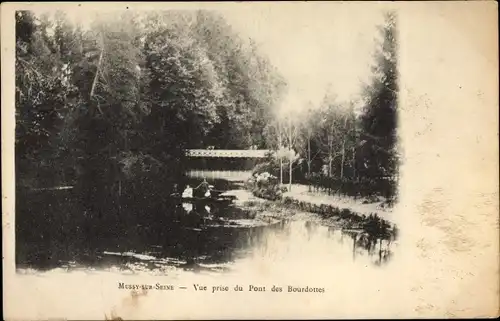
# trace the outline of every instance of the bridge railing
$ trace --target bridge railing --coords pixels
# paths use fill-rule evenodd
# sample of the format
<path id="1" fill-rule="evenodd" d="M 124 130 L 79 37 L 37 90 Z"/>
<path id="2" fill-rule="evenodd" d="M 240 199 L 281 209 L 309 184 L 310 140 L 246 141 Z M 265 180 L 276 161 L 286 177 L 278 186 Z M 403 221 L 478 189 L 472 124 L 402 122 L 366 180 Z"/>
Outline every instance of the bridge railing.
<path id="1" fill-rule="evenodd" d="M 251 177 L 251 171 L 224 170 L 191 170 L 187 172 L 188 177 L 194 178 L 198 178 L 203 179 L 201 178 L 212 179 L 223 179 L 231 181 L 244 181 Z"/>
<path id="2" fill-rule="evenodd" d="M 189 157 L 199 157 L 220 158 L 265 158 L 268 154 L 270 150 L 228 150 L 206 149 L 188 149 L 185 154 Z"/>

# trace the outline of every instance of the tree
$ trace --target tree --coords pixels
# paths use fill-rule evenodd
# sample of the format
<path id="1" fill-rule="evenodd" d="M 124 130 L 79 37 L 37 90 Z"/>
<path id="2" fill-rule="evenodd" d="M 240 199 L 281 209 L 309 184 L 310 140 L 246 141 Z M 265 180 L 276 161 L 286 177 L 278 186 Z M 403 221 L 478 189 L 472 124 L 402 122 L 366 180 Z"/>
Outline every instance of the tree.
<path id="1" fill-rule="evenodd" d="M 312 166 L 313 162 L 320 153 L 320 151 L 315 145 L 315 138 L 319 129 L 318 124 L 320 124 L 321 118 L 321 114 L 316 110 L 314 110 L 312 104 L 309 102 L 306 108 L 306 113 L 299 123 L 300 131 L 298 138 L 297 148 L 300 154 L 305 155 L 305 158 L 307 166 L 307 176 L 310 177 L 312 173 Z"/>
<path id="2" fill-rule="evenodd" d="M 356 149 L 357 140 L 356 137 L 356 117 L 354 111 L 354 106 L 352 102 L 347 105 L 343 115 L 342 114 L 341 128 L 342 134 L 340 138 L 341 144 L 341 155 L 340 174 L 340 178 L 344 179 L 345 176 L 346 160 L 347 162 L 348 152 Z"/>
<path id="3" fill-rule="evenodd" d="M 283 121 L 285 136 L 284 134 L 285 140 L 286 154 L 288 162 L 289 174 L 289 191 L 291 191 L 292 185 L 293 165 L 295 161 L 299 159 L 299 155 L 295 151 L 295 149 L 299 140 L 299 133 L 300 135 L 299 127 L 295 120 L 291 114 L 287 114 L 283 117 Z"/>
<path id="4" fill-rule="evenodd" d="M 279 170 L 280 184 L 283 184 L 285 177 L 284 168 L 288 166 L 288 178 L 289 188 L 291 191 L 291 186 L 293 179 L 293 173 L 294 165 L 300 158 L 299 154 L 294 150 L 297 150 L 300 142 L 300 127 L 296 120 L 291 115 L 277 115 L 273 121 L 269 123 L 264 131 L 266 139 L 267 145 L 274 150 L 274 157 L 279 163 Z"/>
<path id="5" fill-rule="evenodd" d="M 264 131 L 264 134 L 266 138 L 266 143 L 269 147 L 275 151 L 274 155 L 279 161 L 279 169 L 280 185 L 284 184 L 283 183 L 283 158 L 285 157 L 281 151 L 285 150 L 284 149 L 284 134 L 282 122 L 280 119 L 276 118 L 271 122 L 267 125 Z"/>
<path id="6" fill-rule="evenodd" d="M 66 51 L 74 44 L 70 42 L 72 30 L 67 25 L 63 25 L 60 18 L 53 23 L 48 16 L 37 17 L 28 11 L 18 11 L 16 15 L 16 161 L 16 168 L 21 184 L 24 179 L 30 180 L 31 173 L 37 173 L 44 178 L 43 182 L 38 182 L 46 185 L 57 184 L 60 179 L 65 180 L 64 170 L 67 166 L 66 157 L 71 144 L 64 130 L 67 126 L 67 119 L 71 118 L 75 108 L 78 104 L 76 89 L 69 80 L 69 60 L 62 58 L 61 52 L 67 57 Z"/>
<path id="7" fill-rule="evenodd" d="M 396 16 L 392 11 L 386 15 L 385 23 L 380 29 L 382 39 L 375 53 L 375 64 L 373 68 L 373 75 L 371 84 L 365 88 L 364 96 L 366 102 L 362 117 L 362 130 L 360 135 L 363 142 L 362 155 L 363 169 L 360 174 L 377 180 L 395 177 L 397 169 L 396 134 L 397 122 L 397 96 L 398 90 L 397 57 Z"/>
<path id="8" fill-rule="evenodd" d="M 334 96 L 328 95 L 324 99 L 322 108 L 317 113 L 319 128 L 316 134 L 315 138 L 320 150 L 323 155 L 328 167 L 328 176 L 332 177 L 334 174 L 334 169 L 338 168 L 339 176 L 342 180 L 345 176 L 346 162 L 348 151 L 354 149 L 356 143 L 355 138 L 356 120 L 352 103 L 347 103 L 341 104 L 336 101 Z"/>

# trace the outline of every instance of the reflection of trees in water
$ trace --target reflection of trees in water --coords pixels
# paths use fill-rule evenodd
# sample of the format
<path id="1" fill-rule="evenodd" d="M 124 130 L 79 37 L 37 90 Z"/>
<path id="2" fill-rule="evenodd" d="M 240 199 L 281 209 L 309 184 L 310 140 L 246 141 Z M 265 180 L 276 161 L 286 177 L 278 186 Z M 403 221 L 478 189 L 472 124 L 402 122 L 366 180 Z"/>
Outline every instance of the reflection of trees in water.
<path id="1" fill-rule="evenodd" d="M 342 231 L 342 235 L 348 235 L 352 239 L 353 249 L 353 259 L 355 259 L 357 254 L 358 250 L 364 251 L 371 257 L 377 256 L 378 257 L 374 264 L 378 265 L 382 265 L 384 263 L 388 262 L 392 255 L 391 247 L 392 239 L 383 239 L 369 234 L 363 231 Z"/>
<path id="2" fill-rule="evenodd" d="M 395 238 L 395 234 L 391 229 L 387 229 L 383 224 L 378 225 L 374 224 L 371 229 L 366 229 L 350 230 L 332 226 L 326 227 L 316 222 L 308 221 L 303 223 L 307 234 L 308 241 L 313 237 L 317 237 L 321 233 L 326 231 L 325 237 L 334 240 L 337 244 L 342 245 L 347 244 L 345 240 L 350 240 L 353 259 L 356 259 L 356 255 L 363 252 L 376 259 L 375 264 L 380 265 L 387 262 L 392 257 L 391 245 Z M 341 234 L 337 237 L 334 236 L 337 231 Z"/>
<path id="3" fill-rule="evenodd" d="M 275 223 L 267 225 L 259 226 L 255 226 L 250 228 L 238 229 L 243 231 L 242 236 L 245 240 L 244 241 L 245 246 L 239 249 L 243 252 L 247 252 L 251 251 L 256 248 L 260 248 L 264 251 L 267 251 L 269 244 L 269 239 L 274 237 L 279 234 L 283 237 L 289 237 L 291 232 L 290 227 L 287 221 L 280 221 Z"/>
<path id="4" fill-rule="evenodd" d="M 179 240 L 179 244 L 185 247 L 185 251 L 183 254 L 184 259 L 192 262 L 205 263 L 224 263 L 233 261 L 244 252 L 254 247 L 258 244 L 264 244 L 263 234 L 265 229 L 270 227 L 261 226 L 243 227 L 236 226 L 234 220 L 249 219 L 253 218 L 254 214 L 235 207 L 229 206 L 225 207 L 211 206 L 207 209 L 207 205 L 202 203 L 197 204 L 195 203 L 192 211 L 188 212 L 183 209 L 179 214 L 179 227 L 181 231 L 188 231 L 197 232 L 196 238 L 188 240 Z M 198 249 L 196 252 L 191 249 Z"/>
<path id="5" fill-rule="evenodd" d="M 308 220 L 305 224 L 306 229 L 308 233 L 308 240 L 312 239 L 311 238 L 311 234 L 314 233 L 314 232 L 316 228 L 315 224 L 312 223 L 314 222 L 309 221 Z"/>
<path id="6" fill-rule="evenodd" d="M 239 220 L 250 223 L 257 213 L 232 206 L 211 206 L 207 209 L 207 204 L 193 203 L 191 211 L 186 211 L 181 202 L 167 202 L 163 200 L 151 202 L 147 208 L 123 209 L 119 215 L 115 213 L 89 213 L 80 211 L 72 200 L 56 197 L 49 199 L 45 192 L 42 198 L 36 195 L 31 198 L 31 206 L 36 202 L 37 207 L 19 205 L 16 223 L 21 231 L 28 231 L 31 226 L 39 226 L 39 233 L 16 233 L 17 254 L 17 262 L 37 268 L 61 266 L 70 262 L 83 266 L 103 267 L 112 265 L 123 267 L 132 262 L 141 262 L 140 259 L 128 256 L 111 256 L 102 254 L 106 252 L 124 253 L 129 252 L 150 255 L 158 259 L 154 264 L 163 265 L 174 265 L 170 259 L 176 259 L 187 263 L 192 266 L 203 263 L 217 264 L 231 262 L 251 253 L 271 255 L 282 247 L 287 251 L 289 242 L 302 241 L 320 242 L 332 240 L 332 246 L 342 245 L 349 246 L 348 240 L 353 240 L 354 233 L 347 237 L 337 228 L 324 226 L 316 222 L 304 221 L 281 221 L 263 226 L 238 226 Z M 377 244 L 378 238 L 366 233 L 355 232 L 355 250 L 361 249 L 373 256 L 379 255 L 378 263 L 387 261 L 391 254 L 385 240 Z M 373 228 L 368 230 L 376 232 L 377 225 L 373 223 Z"/>

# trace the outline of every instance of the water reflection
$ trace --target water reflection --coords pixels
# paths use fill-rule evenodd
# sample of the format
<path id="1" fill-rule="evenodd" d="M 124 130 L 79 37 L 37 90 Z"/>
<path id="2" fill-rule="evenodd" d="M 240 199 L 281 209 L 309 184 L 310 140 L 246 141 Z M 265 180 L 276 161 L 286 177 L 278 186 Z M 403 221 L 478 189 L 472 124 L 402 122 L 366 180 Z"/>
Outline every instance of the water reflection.
<path id="1" fill-rule="evenodd" d="M 255 212 L 244 210 L 233 205 L 217 206 L 212 204 L 175 202 L 159 204 L 155 211 L 140 213 L 109 225 L 116 224 L 112 232 L 106 233 L 105 229 L 99 230 L 95 238 L 88 238 L 90 228 L 97 225 L 88 225 L 83 221 L 80 234 L 77 233 L 63 242 L 49 237 L 37 239 L 17 239 L 18 253 L 17 262 L 19 268 L 51 269 L 56 267 L 72 269 L 81 268 L 107 269 L 112 268 L 130 272 L 153 271 L 166 275 L 173 269 L 216 272 L 232 270 L 248 261 L 277 262 L 285 262 L 296 265 L 308 264 L 337 265 L 341 262 L 355 263 L 361 259 L 364 265 L 366 260 L 376 265 L 382 265 L 391 259 L 393 243 L 389 240 L 382 240 L 365 232 L 356 230 L 343 230 L 333 226 L 328 226 L 317 220 L 317 215 L 311 214 L 311 219 L 302 216 L 298 219 L 277 220 L 267 216 L 257 216 Z"/>
<path id="2" fill-rule="evenodd" d="M 364 254 L 364 252 L 368 253 L 370 256 L 376 258 L 374 262 L 375 264 L 380 265 L 386 262 L 390 259 L 392 255 L 391 246 L 392 240 L 387 240 L 379 238 L 374 237 L 364 232 L 342 231 L 342 233 L 348 235 L 352 240 L 353 248 L 352 252 L 354 261 L 356 259 L 356 255 Z"/>

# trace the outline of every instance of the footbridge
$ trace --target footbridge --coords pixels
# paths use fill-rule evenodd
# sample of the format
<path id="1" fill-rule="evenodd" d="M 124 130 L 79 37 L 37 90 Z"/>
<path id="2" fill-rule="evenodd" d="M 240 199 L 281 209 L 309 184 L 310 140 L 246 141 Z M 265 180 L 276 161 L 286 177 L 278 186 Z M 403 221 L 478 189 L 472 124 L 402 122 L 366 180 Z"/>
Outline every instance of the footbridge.
<path id="1" fill-rule="evenodd" d="M 186 155 L 190 157 L 196 157 L 217 158 L 265 158 L 269 154 L 270 150 L 230 150 L 208 149 L 186 149 Z"/>
<path id="2" fill-rule="evenodd" d="M 262 149 L 235 150 L 219 149 L 189 149 L 185 150 L 191 169 L 187 175 L 197 178 L 202 178 L 223 179 L 233 181 L 243 181 L 249 178 L 253 167 L 261 160 L 267 157 L 271 151 Z"/>

